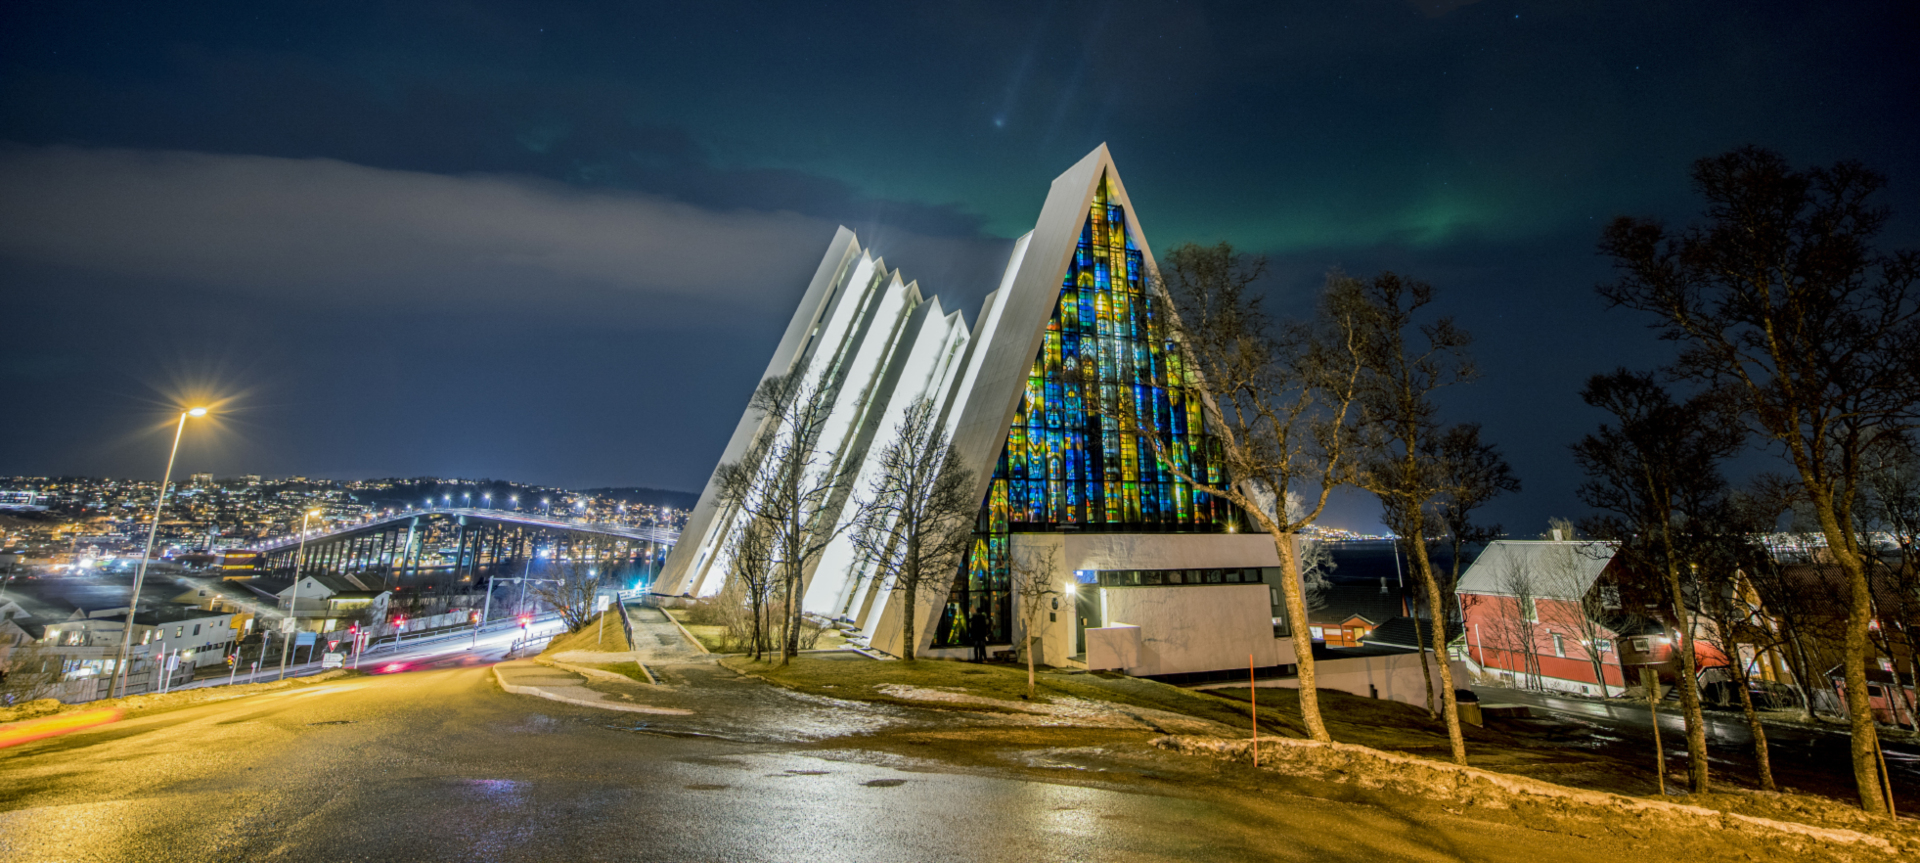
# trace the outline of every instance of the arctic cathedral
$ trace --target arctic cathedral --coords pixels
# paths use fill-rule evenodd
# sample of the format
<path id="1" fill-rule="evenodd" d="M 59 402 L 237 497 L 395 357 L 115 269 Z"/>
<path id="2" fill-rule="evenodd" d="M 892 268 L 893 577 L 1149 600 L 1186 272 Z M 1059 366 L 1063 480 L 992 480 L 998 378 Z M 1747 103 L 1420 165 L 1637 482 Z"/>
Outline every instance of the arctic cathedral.
<path id="1" fill-rule="evenodd" d="M 765 372 L 766 378 L 797 372 L 833 381 L 833 405 L 822 445 L 853 478 L 816 519 L 849 519 L 873 475 L 875 460 L 905 409 L 921 398 L 931 399 L 961 461 L 974 469 L 980 503 L 970 554 L 957 566 L 948 595 L 919 597 L 916 653 L 958 656 L 974 611 L 989 620 L 988 642 L 1003 647 L 1025 640 L 1013 593 L 1010 560 L 1054 559 L 1057 594 L 1036 624 L 1044 662 L 1177 677 L 1246 667 L 1250 648 L 1261 666 L 1284 670 L 1294 662 L 1291 633 L 1279 600 L 1277 550 L 1264 532 L 1243 533 L 1245 514 L 1176 478 L 1154 453 L 1088 407 L 1119 404 L 1125 422 L 1155 429 L 1183 471 L 1221 481 L 1219 448 L 1186 384 L 1160 302 L 1149 288 L 1154 259 L 1104 144 L 1053 181 L 1034 230 L 1016 241 L 998 288 L 987 296 L 972 326 L 866 251 L 844 226 L 833 239 Z M 874 650 L 899 655 L 903 604 L 860 558 L 843 531 L 805 576 L 804 610 L 857 627 Z M 723 589 L 739 513 L 722 504 L 711 479 L 655 585 L 660 593 L 707 596 Z M 737 425 L 720 461 L 737 461 L 769 430 L 751 409 Z"/>

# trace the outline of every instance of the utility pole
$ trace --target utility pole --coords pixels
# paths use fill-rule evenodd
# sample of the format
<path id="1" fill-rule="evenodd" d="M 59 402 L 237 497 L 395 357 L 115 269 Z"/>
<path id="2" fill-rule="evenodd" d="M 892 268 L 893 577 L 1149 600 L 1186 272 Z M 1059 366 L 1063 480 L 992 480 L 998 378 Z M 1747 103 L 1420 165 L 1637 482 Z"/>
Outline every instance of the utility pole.
<path id="1" fill-rule="evenodd" d="M 194 407 L 181 413 L 165 471 L 157 493 L 153 518 L 143 554 L 132 587 L 120 650 L 115 665 L 115 685 L 110 687 L 109 695 L 114 695 L 116 690 L 123 690 L 127 680 L 126 667 L 131 644 L 131 637 L 142 584 L 155 542 L 172 470 L 186 421 L 190 417 L 202 417 L 208 413 L 205 407 Z"/>
<path id="2" fill-rule="evenodd" d="M 295 556 L 295 570 L 286 628 L 279 679 L 284 680 L 288 662 L 288 657 L 297 624 L 297 604 L 302 571 L 304 548 L 307 538 L 307 528 L 310 518 L 318 512 L 310 509 L 303 516 L 300 544 Z"/>

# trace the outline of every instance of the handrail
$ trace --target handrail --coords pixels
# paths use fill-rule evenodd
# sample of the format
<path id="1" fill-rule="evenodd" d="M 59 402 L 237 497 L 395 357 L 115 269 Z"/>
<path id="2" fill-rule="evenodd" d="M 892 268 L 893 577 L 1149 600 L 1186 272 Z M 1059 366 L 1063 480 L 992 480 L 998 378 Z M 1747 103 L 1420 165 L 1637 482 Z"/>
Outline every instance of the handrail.
<path id="1" fill-rule="evenodd" d="M 614 597 L 614 604 L 618 608 L 625 638 L 630 652 L 638 649 L 635 642 L 632 623 L 624 602 L 623 591 L 616 591 Z"/>

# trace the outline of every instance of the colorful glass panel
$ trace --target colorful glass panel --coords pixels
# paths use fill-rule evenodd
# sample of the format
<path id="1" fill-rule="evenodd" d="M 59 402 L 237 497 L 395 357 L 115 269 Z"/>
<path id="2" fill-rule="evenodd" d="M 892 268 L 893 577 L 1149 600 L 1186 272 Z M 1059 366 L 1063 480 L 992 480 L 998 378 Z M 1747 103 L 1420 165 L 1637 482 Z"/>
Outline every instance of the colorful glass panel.
<path id="1" fill-rule="evenodd" d="M 1010 533 L 1070 530 L 1117 533 L 1162 532 L 1218 533 L 1238 529 L 1242 514 L 1178 479 L 1152 450 L 1119 428 L 1134 421 L 1154 430 L 1176 465 L 1215 484 L 1222 478 L 1218 443 L 1204 428 L 1197 399 L 1188 398 L 1181 367 L 1164 328 L 1158 304 L 1145 282 L 1145 267 L 1122 205 L 1111 197 L 1108 179 L 1103 175 L 1036 356 L 976 524 L 975 541 L 935 630 L 937 647 L 968 643 L 966 620 L 976 609 L 987 614 L 989 643 L 1009 643 L 1013 614 L 1008 550 Z M 1121 415 L 1119 424 L 1100 415 L 1100 404 Z"/>

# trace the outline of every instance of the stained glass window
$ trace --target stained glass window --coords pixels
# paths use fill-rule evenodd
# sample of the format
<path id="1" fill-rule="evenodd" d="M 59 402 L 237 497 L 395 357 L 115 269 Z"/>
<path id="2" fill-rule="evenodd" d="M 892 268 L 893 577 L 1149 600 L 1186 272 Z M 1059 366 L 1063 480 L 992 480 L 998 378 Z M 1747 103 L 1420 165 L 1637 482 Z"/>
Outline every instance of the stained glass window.
<path id="1" fill-rule="evenodd" d="M 1158 301 L 1150 294 L 1143 262 L 1123 206 L 1109 195 L 1108 177 L 1102 176 L 1028 380 L 976 523 L 973 549 L 959 574 L 934 635 L 937 647 L 967 643 L 967 618 L 978 610 L 987 616 L 989 642 L 1009 643 L 1013 614 L 1008 554 L 1010 533 L 1068 530 L 1121 533 L 1162 532 L 1216 533 L 1239 529 L 1239 511 L 1176 478 L 1149 446 L 1120 430 L 1136 423 L 1154 430 L 1177 465 L 1214 483 L 1222 480 L 1218 440 L 1204 430 L 1198 399 L 1189 399 Z M 1118 423 L 1101 415 L 1100 406 L 1120 415 Z"/>

